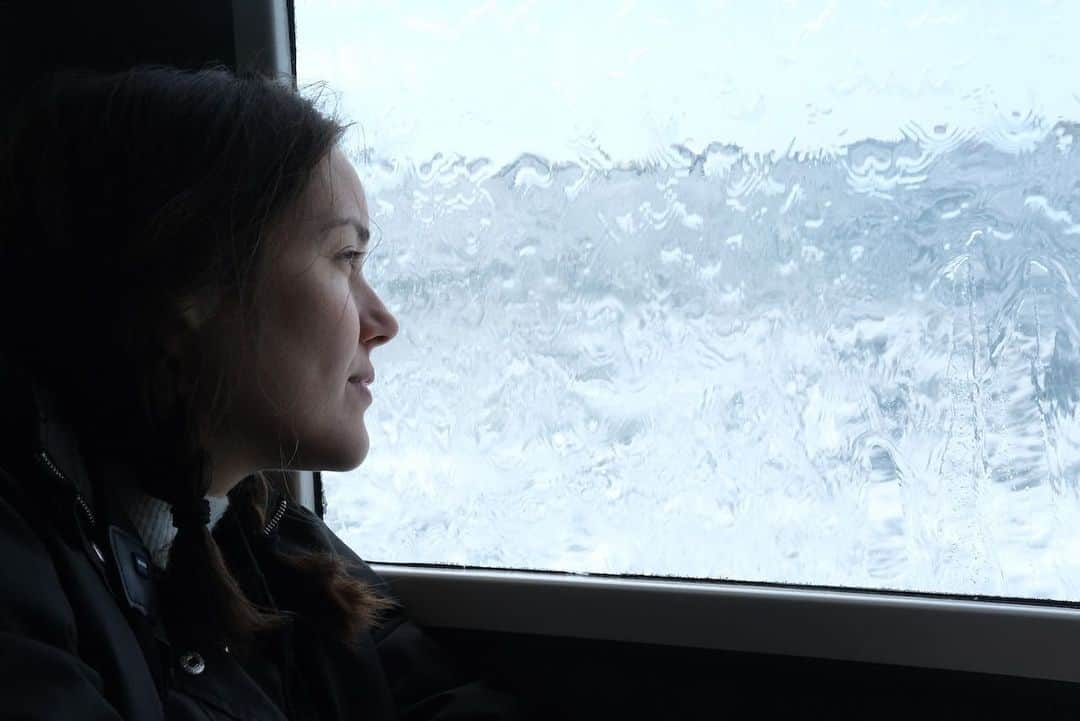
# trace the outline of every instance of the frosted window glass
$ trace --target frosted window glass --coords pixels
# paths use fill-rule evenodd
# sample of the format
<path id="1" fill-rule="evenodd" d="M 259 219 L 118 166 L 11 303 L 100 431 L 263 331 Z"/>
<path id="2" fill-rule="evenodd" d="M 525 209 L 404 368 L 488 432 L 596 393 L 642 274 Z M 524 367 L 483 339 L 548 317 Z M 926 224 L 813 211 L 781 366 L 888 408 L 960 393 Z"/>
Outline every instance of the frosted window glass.
<path id="1" fill-rule="evenodd" d="M 296 10 L 300 81 L 328 81 L 342 114 L 357 122 L 346 143 L 367 187 L 381 242 L 367 266 L 368 276 L 401 322 L 399 338 L 373 355 L 379 376 L 367 417 L 371 454 L 356 472 L 325 475 L 331 525 L 366 559 L 689 577 L 1080 600 L 1080 300 L 1074 279 L 1080 266 L 1080 42 L 1080 4 L 1069 2 L 478 2 L 298 2 Z"/>

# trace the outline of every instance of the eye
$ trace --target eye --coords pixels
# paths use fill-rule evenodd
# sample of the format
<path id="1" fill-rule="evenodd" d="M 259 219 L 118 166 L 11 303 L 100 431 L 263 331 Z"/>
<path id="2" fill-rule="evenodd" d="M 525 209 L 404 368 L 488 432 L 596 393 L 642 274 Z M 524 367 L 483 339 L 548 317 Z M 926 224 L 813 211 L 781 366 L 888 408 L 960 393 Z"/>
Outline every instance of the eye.
<path id="1" fill-rule="evenodd" d="M 361 251 L 354 249 L 347 249 L 341 253 L 340 257 L 346 260 L 352 269 L 355 273 L 361 269 L 364 260 L 368 254 L 366 251 Z"/>

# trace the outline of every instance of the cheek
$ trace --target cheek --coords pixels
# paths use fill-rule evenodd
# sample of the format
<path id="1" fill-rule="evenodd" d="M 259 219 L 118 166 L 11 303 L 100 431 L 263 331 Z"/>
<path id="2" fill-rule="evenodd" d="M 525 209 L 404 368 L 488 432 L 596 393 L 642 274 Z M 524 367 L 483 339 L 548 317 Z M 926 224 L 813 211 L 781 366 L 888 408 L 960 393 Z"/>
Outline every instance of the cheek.
<path id="1" fill-rule="evenodd" d="M 267 318 L 266 350 L 268 363 L 263 364 L 265 380 L 280 386 L 286 394 L 286 405 L 292 400 L 297 408 L 323 403 L 342 393 L 358 347 L 359 325 L 356 305 L 347 285 L 332 278 L 319 280 L 316 276 L 305 283 L 298 283 L 279 296 L 271 317 Z"/>
<path id="2" fill-rule="evenodd" d="M 353 468 L 361 463 L 367 451 L 367 438 L 363 423 L 363 411 L 365 407 L 347 381 L 351 371 L 356 371 L 359 342 L 359 320 L 355 302 L 349 291 L 340 289 L 336 292 L 319 294 L 293 306 L 287 324 L 287 343 L 291 350 L 288 371 L 291 380 L 287 392 L 297 401 L 281 420 L 287 425 L 285 432 L 300 442 L 296 462 L 303 467 L 337 470 Z M 310 313 L 299 312 L 302 307 L 310 308 Z"/>

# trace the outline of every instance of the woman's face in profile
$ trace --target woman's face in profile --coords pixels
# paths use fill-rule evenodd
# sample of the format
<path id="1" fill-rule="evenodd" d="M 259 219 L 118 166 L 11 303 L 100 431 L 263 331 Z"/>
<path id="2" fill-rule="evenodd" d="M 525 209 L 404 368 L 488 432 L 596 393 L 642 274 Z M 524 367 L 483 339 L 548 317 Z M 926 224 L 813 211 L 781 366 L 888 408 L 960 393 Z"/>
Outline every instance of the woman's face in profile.
<path id="1" fill-rule="evenodd" d="M 361 182 L 345 156 L 336 149 L 317 166 L 299 202 L 272 233 L 259 309 L 261 334 L 254 354 L 239 351 L 230 359 L 230 339 L 224 339 L 225 362 L 234 365 L 238 382 L 220 443 L 225 452 L 236 456 L 236 466 L 218 474 L 224 480 L 233 472 L 246 473 L 265 468 L 344 470 L 358 466 L 367 455 L 368 441 L 363 415 L 373 399 L 367 384 L 374 372 L 370 351 L 396 336 L 398 323 L 363 277 L 363 264 L 368 245 L 369 214 Z"/>

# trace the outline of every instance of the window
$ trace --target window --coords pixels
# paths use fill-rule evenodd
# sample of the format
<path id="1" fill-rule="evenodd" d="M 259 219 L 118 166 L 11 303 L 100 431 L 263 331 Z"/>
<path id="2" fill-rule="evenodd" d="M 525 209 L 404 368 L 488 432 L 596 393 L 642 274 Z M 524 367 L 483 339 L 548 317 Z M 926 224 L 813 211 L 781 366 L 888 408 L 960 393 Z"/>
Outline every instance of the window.
<path id="1" fill-rule="evenodd" d="M 376 352 L 375 404 L 366 413 L 372 452 L 357 472 L 325 475 L 329 524 L 369 560 L 738 580 L 1080 601 L 1080 300 L 1074 279 L 1080 269 L 1080 94 L 1075 90 L 1080 48 L 1070 37 L 1080 21 L 1076 4 L 770 2 L 410 3 L 333 3 L 296 1 L 299 82 L 328 81 L 353 129 L 346 143 L 366 185 L 379 244 L 365 268 L 400 323 L 399 338 Z"/>

